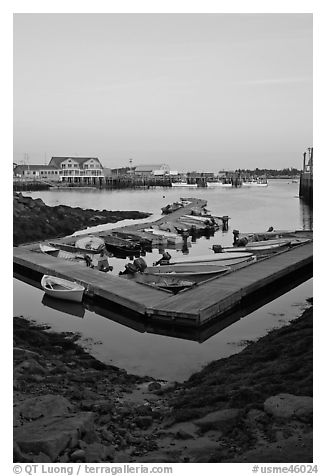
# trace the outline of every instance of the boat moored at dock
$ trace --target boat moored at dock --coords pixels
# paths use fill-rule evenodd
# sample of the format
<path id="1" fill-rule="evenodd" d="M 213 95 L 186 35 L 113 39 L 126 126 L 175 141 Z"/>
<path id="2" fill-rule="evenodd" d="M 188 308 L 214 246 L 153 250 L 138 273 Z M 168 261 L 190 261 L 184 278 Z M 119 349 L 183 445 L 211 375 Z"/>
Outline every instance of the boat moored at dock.
<path id="1" fill-rule="evenodd" d="M 81 302 L 82 300 L 85 289 L 85 287 L 75 282 L 53 276 L 48 275 L 44 275 L 41 280 L 41 285 L 44 291 L 47 295 L 52 297 L 58 299 L 76 302 Z"/>

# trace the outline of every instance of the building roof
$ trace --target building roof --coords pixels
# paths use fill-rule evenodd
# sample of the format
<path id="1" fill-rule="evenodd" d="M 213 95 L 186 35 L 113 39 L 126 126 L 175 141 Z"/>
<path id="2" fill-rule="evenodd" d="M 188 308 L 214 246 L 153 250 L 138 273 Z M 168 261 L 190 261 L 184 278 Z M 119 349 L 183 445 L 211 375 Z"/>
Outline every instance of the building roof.
<path id="1" fill-rule="evenodd" d="M 17 169 L 22 171 L 25 170 L 30 170 L 34 171 L 39 170 L 55 170 L 58 168 L 52 165 L 44 165 L 40 164 L 34 165 L 29 165 L 23 164 L 25 165 L 17 165 L 17 167 L 15 167 L 15 171 Z"/>
<path id="2" fill-rule="evenodd" d="M 151 164 L 149 165 L 140 165 L 135 167 L 135 172 L 151 172 L 154 170 L 159 170 L 163 167 L 167 167 L 167 165 L 165 164 Z"/>
<path id="3" fill-rule="evenodd" d="M 85 162 L 91 159 L 96 160 L 100 163 L 101 167 L 103 166 L 97 157 L 74 157 L 69 156 L 65 157 L 52 157 L 49 163 L 49 165 L 52 165 L 58 168 L 64 160 L 71 159 L 77 162 L 81 165 Z"/>

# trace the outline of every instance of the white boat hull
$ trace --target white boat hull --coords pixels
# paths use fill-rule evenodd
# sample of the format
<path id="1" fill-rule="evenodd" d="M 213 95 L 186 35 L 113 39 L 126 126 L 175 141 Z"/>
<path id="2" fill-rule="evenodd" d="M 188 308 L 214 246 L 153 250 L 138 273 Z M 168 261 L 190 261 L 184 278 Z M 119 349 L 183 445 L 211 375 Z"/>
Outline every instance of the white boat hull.
<path id="1" fill-rule="evenodd" d="M 44 291 L 47 295 L 52 297 L 58 299 L 76 302 L 81 302 L 82 300 L 85 288 L 77 283 L 66 280 L 52 276 L 44 275 L 41 281 L 41 285 Z"/>
<path id="2" fill-rule="evenodd" d="M 200 256 L 194 257 L 190 256 L 186 256 L 177 258 L 170 262 L 170 265 L 179 264 L 186 265 L 190 266 L 194 264 L 216 264 L 226 266 L 231 265 L 238 264 L 242 262 L 251 261 L 253 257 L 253 253 L 240 252 L 235 253 L 218 253 Z"/>
<path id="3" fill-rule="evenodd" d="M 186 187 L 197 188 L 197 184 L 190 184 L 183 182 L 173 182 L 171 183 L 172 187 Z"/>
<path id="4" fill-rule="evenodd" d="M 204 266 L 202 265 L 178 265 L 173 265 L 155 266 L 146 268 L 145 273 L 151 275 L 164 277 L 169 278 L 175 277 L 184 280 L 189 280 L 198 283 L 226 273 L 230 268 L 223 266 L 213 264 Z"/>
<path id="5" fill-rule="evenodd" d="M 230 183 L 214 182 L 207 182 L 207 187 L 232 187 L 232 184 Z"/>

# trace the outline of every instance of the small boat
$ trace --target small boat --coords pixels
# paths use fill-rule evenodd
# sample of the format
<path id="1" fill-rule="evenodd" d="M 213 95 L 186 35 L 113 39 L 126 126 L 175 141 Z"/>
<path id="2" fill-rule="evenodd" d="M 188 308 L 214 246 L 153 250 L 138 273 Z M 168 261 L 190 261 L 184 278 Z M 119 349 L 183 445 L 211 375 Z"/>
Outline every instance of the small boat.
<path id="1" fill-rule="evenodd" d="M 55 298 L 65 300 L 77 302 L 81 302 L 85 288 L 85 287 L 75 282 L 69 281 L 68 280 L 56 277 L 57 276 L 44 275 L 41 280 L 41 285 L 43 289 L 47 295 Z"/>
<path id="2" fill-rule="evenodd" d="M 43 253 L 56 257 L 58 256 L 60 251 L 59 249 L 52 246 L 46 245 L 44 244 L 40 244 L 40 249 L 42 252 Z"/>
<path id="3" fill-rule="evenodd" d="M 120 275 L 122 278 L 134 281 L 141 284 L 156 288 L 163 289 L 167 291 L 171 291 L 175 294 L 184 289 L 193 287 L 197 284 L 192 280 L 181 279 L 177 276 L 166 276 L 155 275 L 147 273 L 137 273 L 133 274 L 124 274 Z"/>
<path id="4" fill-rule="evenodd" d="M 146 232 L 151 233 L 154 235 L 161 236 L 164 238 L 166 238 L 168 243 L 176 244 L 178 243 L 182 243 L 190 237 L 182 236 L 181 234 L 169 232 L 164 230 L 162 230 L 155 228 L 147 228 L 143 230 Z"/>
<path id="5" fill-rule="evenodd" d="M 253 253 L 241 252 L 232 252 L 228 253 L 218 253 L 200 256 L 195 257 L 191 256 L 184 256 L 173 260 L 169 262 L 169 265 L 182 264 L 190 266 L 194 264 L 200 263 L 211 264 L 215 263 L 221 265 L 233 265 L 238 264 L 244 262 L 248 262 L 253 261 L 254 256 Z"/>
<path id="6" fill-rule="evenodd" d="M 136 252 L 141 250 L 141 247 L 139 242 L 132 242 L 129 240 L 123 239 L 119 237 L 111 235 L 107 235 L 104 237 L 105 245 L 107 250 L 113 252 L 121 252 L 127 254 L 131 253 L 132 255 Z"/>
<path id="7" fill-rule="evenodd" d="M 232 183 L 220 181 L 209 182 L 208 180 L 207 185 L 207 187 L 232 187 Z"/>
<path id="8" fill-rule="evenodd" d="M 213 264 L 209 265 L 195 264 L 191 265 L 193 266 L 185 265 L 181 265 L 173 264 L 175 265 L 154 266 L 148 267 L 144 270 L 144 274 L 169 278 L 175 277 L 181 279 L 190 280 L 190 281 L 198 283 L 214 277 L 216 277 L 226 273 L 226 272 L 230 271 L 230 267 Z"/>
<path id="9" fill-rule="evenodd" d="M 196 188 L 197 186 L 197 184 L 188 184 L 187 182 L 181 181 L 183 182 L 173 182 L 171 183 L 172 187 L 187 187 Z"/>
<path id="10" fill-rule="evenodd" d="M 254 179 L 252 180 L 243 181 L 242 183 L 242 186 L 254 186 L 267 187 L 268 185 L 268 181 L 265 179 Z"/>
<path id="11" fill-rule="evenodd" d="M 279 243 L 269 244 L 262 242 L 252 242 L 245 246 L 241 247 L 221 247 L 218 245 L 213 245 L 212 248 L 215 253 L 224 253 L 247 252 L 251 252 L 255 254 L 261 254 L 277 252 L 285 249 L 291 246 L 291 241 L 283 241 Z"/>
<path id="12" fill-rule="evenodd" d="M 300 239 L 302 238 L 311 240 L 313 236 L 313 230 L 273 230 L 271 231 L 249 232 L 246 233 L 244 232 L 238 234 L 239 239 L 243 238 L 247 238 L 249 242 L 264 241 L 268 240 L 269 243 L 273 239 L 280 239 L 285 238 Z"/>
<path id="13" fill-rule="evenodd" d="M 105 248 L 105 243 L 103 239 L 99 237 L 89 235 L 78 239 L 75 243 L 75 247 L 89 251 L 89 250 L 98 252 Z"/>

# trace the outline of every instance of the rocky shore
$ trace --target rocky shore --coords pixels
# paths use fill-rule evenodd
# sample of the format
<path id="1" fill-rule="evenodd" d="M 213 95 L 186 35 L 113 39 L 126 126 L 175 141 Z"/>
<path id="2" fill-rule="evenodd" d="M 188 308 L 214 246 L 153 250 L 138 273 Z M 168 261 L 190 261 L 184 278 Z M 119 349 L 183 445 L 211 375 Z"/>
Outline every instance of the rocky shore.
<path id="1" fill-rule="evenodd" d="M 211 363 L 184 383 L 165 383 L 128 374 L 123 370 L 99 362 L 82 349 L 76 342 L 78 336 L 71 334 L 59 334 L 19 317 L 14 317 L 14 462 L 191 462 L 312 462 L 312 305 L 300 317 L 285 327 L 272 331 L 258 341 L 250 344 L 238 354 Z"/>
<path id="2" fill-rule="evenodd" d="M 79 230 L 89 227 L 107 223 L 114 223 L 121 220 L 128 219 L 136 219 L 147 218 L 151 214 L 135 211 L 114 211 L 86 209 L 61 205 L 52 207 L 45 205 L 41 199 L 34 199 L 24 196 L 20 193 L 14 193 L 13 200 L 13 242 L 14 246 L 18 246 L 19 244 L 37 241 L 69 235 Z"/>

